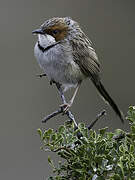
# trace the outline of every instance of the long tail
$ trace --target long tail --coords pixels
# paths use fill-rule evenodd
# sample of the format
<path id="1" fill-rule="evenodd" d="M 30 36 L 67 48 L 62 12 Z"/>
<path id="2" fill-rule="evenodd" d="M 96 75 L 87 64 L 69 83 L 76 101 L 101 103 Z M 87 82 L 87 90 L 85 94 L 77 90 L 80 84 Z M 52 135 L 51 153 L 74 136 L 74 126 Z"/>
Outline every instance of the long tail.
<path id="1" fill-rule="evenodd" d="M 122 111 L 121 111 L 113 100 L 105 89 L 101 82 L 99 80 L 98 83 L 94 80 L 92 78 L 92 81 L 99 92 L 106 102 L 107 100 L 107 104 L 108 102 L 109 104 L 113 109 L 119 117 L 121 119 L 122 123 L 124 123 L 124 119 L 125 119 L 123 114 Z"/>

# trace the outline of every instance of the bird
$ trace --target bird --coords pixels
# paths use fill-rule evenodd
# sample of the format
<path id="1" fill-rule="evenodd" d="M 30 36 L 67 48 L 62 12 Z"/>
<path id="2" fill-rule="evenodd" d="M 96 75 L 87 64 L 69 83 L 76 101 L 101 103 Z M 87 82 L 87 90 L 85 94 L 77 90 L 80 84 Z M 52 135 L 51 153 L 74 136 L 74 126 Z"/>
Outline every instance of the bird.
<path id="1" fill-rule="evenodd" d="M 39 28 L 31 32 L 39 37 L 35 45 L 34 50 L 34 54 L 36 58 L 39 65 L 44 73 L 39 76 L 47 76 L 50 82 L 50 84 L 55 83 L 59 91 L 62 98 L 64 97 L 64 93 L 71 88 L 76 88 L 71 99 L 68 104 L 64 98 L 62 105 L 59 105 L 63 108 L 63 112 L 67 112 L 72 105 L 76 96 L 77 92 L 79 88 L 82 83 L 82 81 L 89 78 L 91 80 L 101 96 L 105 101 L 106 103 L 110 105 L 115 112 L 123 123 L 124 121 L 124 117 L 123 113 L 116 104 L 107 91 L 101 81 L 101 66 L 97 55 L 92 42 L 83 31 L 80 26 L 78 22 L 74 20 L 70 17 L 53 17 L 45 21 Z"/>

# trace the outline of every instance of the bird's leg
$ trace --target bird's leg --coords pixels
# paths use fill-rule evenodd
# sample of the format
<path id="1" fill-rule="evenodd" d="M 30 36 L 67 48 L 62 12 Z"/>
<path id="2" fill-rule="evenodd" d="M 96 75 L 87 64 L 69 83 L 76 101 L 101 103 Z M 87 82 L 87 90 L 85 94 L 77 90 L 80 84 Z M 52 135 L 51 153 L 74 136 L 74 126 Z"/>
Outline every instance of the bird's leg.
<path id="1" fill-rule="evenodd" d="M 64 112 L 67 116 L 70 120 L 72 122 L 73 121 L 76 129 L 78 126 L 72 113 L 69 111 L 67 110 L 65 113 L 64 111 L 64 107 L 61 107 L 60 109 L 56 111 L 45 117 L 42 121 L 44 124 L 46 122 L 53 117 L 59 114 Z M 60 84 L 55 82 L 52 83 L 55 83 L 61 97 L 62 101 L 63 104 L 67 104 L 66 101 L 63 91 Z"/>
<path id="2" fill-rule="evenodd" d="M 64 104 L 66 104 L 66 100 L 62 89 L 60 84 L 58 83 L 56 83 L 56 86 L 58 90 L 62 100 L 63 105 Z"/>
<path id="3" fill-rule="evenodd" d="M 62 112 L 63 112 L 67 115 L 71 122 L 72 121 L 73 121 L 76 129 L 78 126 L 75 120 L 74 115 L 71 113 L 72 112 L 67 109 L 66 113 L 64 110 L 64 106 L 61 106 L 61 108 Z M 58 90 L 62 100 L 63 105 L 64 104 L 68 104 L 66 101 L 66 99 L 64 95 L 63 91 L 60 84 L 58 83 L 56 83 L 56 86 Z"/>
<path id="4" fill-rule="evenodd" d="M 43 74 L 39 74 L 36 76 L 42 78 L 44 76 L 48 76 L 44 73 Z"/>
<path id="5" fill-rule="evenodd" d="M 59 106 L 62 107 L 63 107 L 63 112 L 66 113 L 72 105 L 76 96 L 77 93 L 80 86 L 80 83 L 78 83 L 73 95 L 71 99 L 67 104 L 66 101 L 61 105 Z"/>

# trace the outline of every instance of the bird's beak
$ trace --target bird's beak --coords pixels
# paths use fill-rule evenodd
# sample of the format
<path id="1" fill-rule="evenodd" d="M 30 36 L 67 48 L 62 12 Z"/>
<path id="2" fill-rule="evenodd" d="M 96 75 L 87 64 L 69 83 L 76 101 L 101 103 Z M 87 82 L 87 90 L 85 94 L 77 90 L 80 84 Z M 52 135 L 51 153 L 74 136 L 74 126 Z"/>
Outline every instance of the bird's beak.
<path id="1" fill-rule="evenodd" d="M 44 34 L 43 30 L 41 29 L 37 29 L 33 31 L 32 30 L 32 34 Z"/>

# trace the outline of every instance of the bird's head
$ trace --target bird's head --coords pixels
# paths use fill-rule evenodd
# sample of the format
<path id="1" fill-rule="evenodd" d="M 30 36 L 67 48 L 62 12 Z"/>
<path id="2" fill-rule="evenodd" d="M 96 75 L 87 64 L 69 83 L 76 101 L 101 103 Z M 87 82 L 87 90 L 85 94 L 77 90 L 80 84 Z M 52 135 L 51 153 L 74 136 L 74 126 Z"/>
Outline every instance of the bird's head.
<path id="1" fill-rule="evenodd" d="M 45 21 L 41 26 L 40 28 L 33 31 L 32 33 L 34 34 L 38 34 L 38 39 L 41 46 L 46 47 L 48 45 L 50 45 L 56 42 L 62 41 L 66 39 L 70 39 L 75 33 L 79 27 L 78 23 L 70 18 L 71 17 L 58 18 L 60 17 L 55 17 Z"/>

